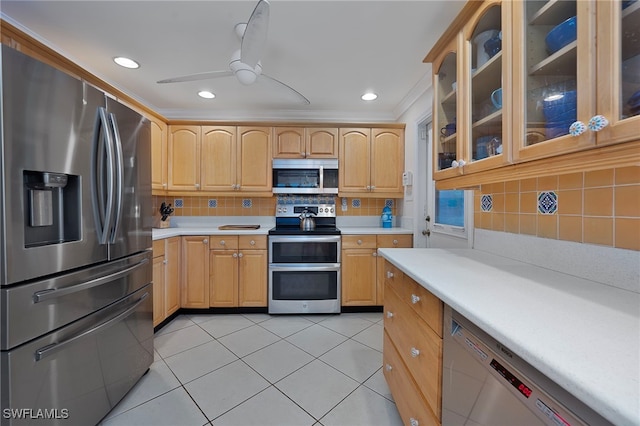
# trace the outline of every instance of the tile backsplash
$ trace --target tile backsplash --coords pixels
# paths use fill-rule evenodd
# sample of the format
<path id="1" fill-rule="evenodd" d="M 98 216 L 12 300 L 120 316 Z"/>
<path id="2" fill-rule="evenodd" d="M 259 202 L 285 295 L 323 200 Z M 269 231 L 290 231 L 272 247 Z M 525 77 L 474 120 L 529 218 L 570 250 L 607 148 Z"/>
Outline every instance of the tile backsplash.
<path id="1" fill-rule="evenodd" d="M 521 234 L 553 239 L 600 245 L 640 251 L 640 166 L 620 168 L 520 180 L 484 185 L 474 193 L 474 220 L 476 228 Z M 487 196 L 491 196 L 491 208 L 487 209 Z"/>

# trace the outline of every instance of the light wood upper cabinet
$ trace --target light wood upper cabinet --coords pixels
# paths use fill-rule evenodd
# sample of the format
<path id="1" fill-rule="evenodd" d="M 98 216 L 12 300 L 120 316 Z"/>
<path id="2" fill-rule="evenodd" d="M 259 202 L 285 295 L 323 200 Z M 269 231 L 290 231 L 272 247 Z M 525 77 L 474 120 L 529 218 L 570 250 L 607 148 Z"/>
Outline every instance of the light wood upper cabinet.
<path id="1" fill-rule="evenodd" d="M 338 128 L 314 128 L 292 127 L 274 127 L 273 158 L 291 158 L 295 159 L 306 158 L 338 158 Z"/>
<path id="2" fill-rule="evenodd" d="M 238 135 L 237 148 L 237 184 L 239 190 L 247 192 L 262 192 L 271 195 L 272 185 L 272 150 L 271 127 L 247 127 L 241 126 L 237 128 Z"/>
<path id="3" fill-rule="evenodd" d="M 236 190 L 237 177 L 236 126 L 202 126 L 202 159 L 201 163 L 202 177 L 202 190 L 207 191 L 217 191 L 224 192 Z"/>
<path id="4" fill-rule="evenodd" d="M 402 173 L 404 169 L 404 130 L 393 128 L 378 129 L 356 128 L 341 128 L 339 135 L 339 193 L 359 194 L 370 197 L 401 197 L 403 193 L 402 182 Z"/>
<path id="5" fill-rule="evenodd" d="M 168 185 L 168 179 L 167 146 L 168 142 L 167 125 L 163 122 L 154 119 L 150 120 L 151 134 L 152 175 L 152 190 L 166 190 Z"/>
<path id="6" fill-rule="evenodd" d="M 550 175 L 637 164 L 637 150 L 640 143 L 640 108 L 631 99 L 640 95 L 640 43 L 635 36 L 640 20 L 640 3 L 619 1 L 565 1 L 561 0 L 508 2 L 497 0 L 486 0 L 481 2 L 469 2 L 454 23 L 424 61 L 434 63 L 434 176 L 440 189 L 470 187 L 509 179 Z M 573 20 L 577 39 L 553 49 L 547 42 L 547 35 L 558 25 L 570 26 Z M 485 47 L 476 39 L 487 30 L 501 30 L 501 49 L 479 62 Z M 583 122 L 585 132 L 569 132 L 573 122 Z M 455 118 L 456 130 L 452 133 L 444 127 Z"/>
<path id="7" fill-rule="evenodd" d="M 171 125 L 169 129 L 168 152 L 168 178 L 169 182 L 168 187 L 169 190 L 183 191 L 197 191 L 200 187 L 201 133 L 200 126 L 193 126 Z"/>

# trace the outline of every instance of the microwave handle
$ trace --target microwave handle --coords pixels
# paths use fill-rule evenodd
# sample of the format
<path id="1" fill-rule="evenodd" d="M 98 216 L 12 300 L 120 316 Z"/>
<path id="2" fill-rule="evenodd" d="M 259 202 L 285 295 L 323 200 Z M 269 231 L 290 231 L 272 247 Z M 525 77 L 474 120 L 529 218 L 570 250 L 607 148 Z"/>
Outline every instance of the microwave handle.
<path id="1" fill-rule="evenodd" d="M 324 189 L 324 167 L 322 166 L 320 166 L 319 175 L 319 187 L 322 189 Z"/>

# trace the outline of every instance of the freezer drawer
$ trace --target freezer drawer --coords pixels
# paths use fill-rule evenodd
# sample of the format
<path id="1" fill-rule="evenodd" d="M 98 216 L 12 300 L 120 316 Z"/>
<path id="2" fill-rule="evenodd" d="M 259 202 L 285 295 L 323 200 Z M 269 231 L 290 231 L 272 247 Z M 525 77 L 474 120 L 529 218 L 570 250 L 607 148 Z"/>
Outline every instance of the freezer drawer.
<path id="1" fill-rule="evenodd" d="M 1 426 L 48 424 L 46 425 L 96 425 L 121 399 L 146 371 L 153 360 L 152 289 L 150 284 L 109 306 L 54 332 L 9 351 L 1 352 L 0 365 L 2 380 L 0 391 L 0 401 L 2 409 Z M 34 419 L 39 414 L 48 413 L 49 419 Z"/>
<path id="2" fill-rule="evenodd" d="M 48 333 L 106 306 L 139 289 L 152 281 L 151 250 L 111 263 L 83 269 L 22 285 L 2 288 L 0 292 L 2 303 L 0 310 L 0 349 L 8 350 L 37 337 Z"/>

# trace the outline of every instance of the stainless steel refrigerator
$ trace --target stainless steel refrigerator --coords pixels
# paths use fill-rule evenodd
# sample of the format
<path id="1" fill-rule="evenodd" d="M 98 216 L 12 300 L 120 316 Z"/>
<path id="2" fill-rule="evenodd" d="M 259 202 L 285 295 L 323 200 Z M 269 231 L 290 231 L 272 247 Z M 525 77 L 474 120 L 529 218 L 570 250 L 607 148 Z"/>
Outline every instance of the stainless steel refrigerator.
<path id="1" fill-rule="evenodd" d="M 98 423 L 121 399 L 148 369 L 153 359 L 151 228 L 150 127 L 147 119 L 88 84 L 6 46 L 1 46 L 0 125 L 0 334 L 0 421 L 1 425 L 40 424 L 88 425 Z"/>

